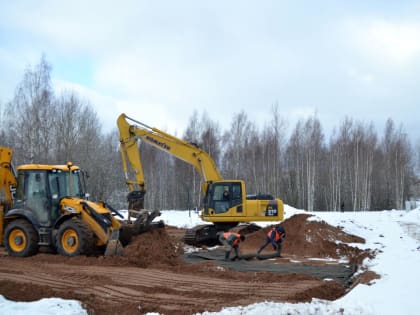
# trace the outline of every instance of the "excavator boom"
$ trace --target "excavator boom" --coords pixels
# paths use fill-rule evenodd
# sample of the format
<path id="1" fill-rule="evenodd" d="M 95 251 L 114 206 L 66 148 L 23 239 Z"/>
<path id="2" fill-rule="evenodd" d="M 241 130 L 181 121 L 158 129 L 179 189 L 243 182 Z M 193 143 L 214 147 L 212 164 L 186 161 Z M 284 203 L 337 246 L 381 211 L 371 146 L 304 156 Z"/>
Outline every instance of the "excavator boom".
<path id="1" fill-rule="evenodd" d="M 178 138 L 156 128 L 151 127 L 121 113 L 117 121 L 120 134 L 120 138 L 121 152 L 123 160 L 123 165 L 126 175 L 127 183 L 132 189 L 134 185 L 144 186 L 144 174 L 140 158 L 140 155 L 137 144 L 137 138 L 184 161 L 193 166 L 201 176 L 205 182 L 219 181 L 223 179 L 218 170 L 212 158 L 204 151 L 194 144 Z M 128 179 L 128 169 L 127 158 L 135 174 L 135 180 Z M 136 124 L 129 124 L 130 121 Z"/>

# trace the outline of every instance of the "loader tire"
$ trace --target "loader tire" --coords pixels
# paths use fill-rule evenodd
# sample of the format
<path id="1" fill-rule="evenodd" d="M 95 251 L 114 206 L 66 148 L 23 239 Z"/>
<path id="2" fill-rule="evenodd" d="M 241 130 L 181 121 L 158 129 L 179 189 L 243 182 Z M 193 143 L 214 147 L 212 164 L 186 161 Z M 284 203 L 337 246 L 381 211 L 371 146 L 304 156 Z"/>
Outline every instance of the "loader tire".
<path id="1" fill-rule="evenodd" d="M 56 237 L 56 247 L 58 253 L 64 256 L 70 256 L 89 255 L 94 252 L 94 235 L 92 231 L 86 223 L 79 219 L 70 219 L 63 223 L 59 228 Z"/>
<path id="2" fill-rule="evenodd" d="M 4 234 L 4 245 L 7 251 L 10 256 L 21 257 L 25 257 L 35 255 L 38 251 L 38 233 L 34 228 L 32 224 L 25 220 L 22 219 L 18 219 L 11 222 L 6 226 Z"/>

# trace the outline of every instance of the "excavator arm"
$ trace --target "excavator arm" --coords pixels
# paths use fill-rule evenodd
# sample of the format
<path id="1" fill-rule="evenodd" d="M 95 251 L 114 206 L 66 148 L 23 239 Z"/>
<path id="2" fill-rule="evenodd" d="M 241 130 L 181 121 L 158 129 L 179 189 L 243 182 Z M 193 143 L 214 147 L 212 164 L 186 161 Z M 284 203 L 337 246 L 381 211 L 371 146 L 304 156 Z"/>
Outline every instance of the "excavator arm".
<path id="1" fill-rule="evenodd" d="M 223 180 L 212 158 L 204 151 L 195 145 L 184 140 L 178 138 L 156 128 L 150 127 L 143 123 L 129 117 L 122 113 L 117 120 L 120 136 L 120 145 L 122 160 L 126 183 L 128 185 L 130 192 L 137 191 L 144 196 L 145 190 L 145 185 L 144 174 L 141 162 L 137 141 L 139 139 L 186 162 L 194 167 L 198 172 L 203 180 L 204 185 L 211 182 Z"/>

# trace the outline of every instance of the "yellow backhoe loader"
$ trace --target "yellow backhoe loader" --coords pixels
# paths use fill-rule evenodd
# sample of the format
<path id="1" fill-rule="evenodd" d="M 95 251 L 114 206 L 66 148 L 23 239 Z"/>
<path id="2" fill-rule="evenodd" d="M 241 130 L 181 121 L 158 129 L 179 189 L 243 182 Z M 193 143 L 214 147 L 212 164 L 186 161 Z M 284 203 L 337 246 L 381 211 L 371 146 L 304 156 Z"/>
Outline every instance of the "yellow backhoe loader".
<path id="1" fill-rule="evenodd" d="M 224 180 L 218 170 L 213 159 L 204 151 L 195 145 L 158 129 L 149 126 L 125 115 L 121 114 L 117 119 L 117 123 L 120 135 L 120 146 L 124 171 L 132 202 L 137 204 L 139 208 L 143 207 L 142 201 L 146 192 L 144 174 L 138 144 L 139 139 L 193 166 L 202 178 L 203 208 L 201 212 L 201 218 L 205 221 L 213 223 L 198 226 L 192 229 L 187 230 L 184 239 L 187 244 L 196 245 L 217 243 L 216 232 L 236 228 L 239 223 L 259 221 L 283 221 L 283 203 L 280 199 L 274 198 L 270 195 L 247 195 L 245 184 L 243 180 Z M 246 225 L 246 230 L 251 232 L 259 228 L 255 225 Z M 131 208 L 135 208 L 132 204 Z"/>
<path id="2" fill-rule="evenodd" d="M 122 245 L 127 244 L 132 235 L 140 233 L 151 228 L 151 222 L 159 213 L 149 213 L 144 211 L 134 219 L 123 220 L 123 216 L 104 202 L 93 202 L 88 200 L 88 194 L 84 191 L 83 178 L 80 168 L 69 162 L 65 165 L 49 165 L 31 164 L 18 166 L 16 172 L 12 165 L 12 150 L 5 147 L 0 147 L 0 242 L 6 249 L 9 255 L 23 257 L 36 254 L 42 247 L 66 256 L 88 255 L 93 254 L 118 255 L 123 254 Z M 114 216 L 120 216 L 122 220 L 117 220 Z"/>

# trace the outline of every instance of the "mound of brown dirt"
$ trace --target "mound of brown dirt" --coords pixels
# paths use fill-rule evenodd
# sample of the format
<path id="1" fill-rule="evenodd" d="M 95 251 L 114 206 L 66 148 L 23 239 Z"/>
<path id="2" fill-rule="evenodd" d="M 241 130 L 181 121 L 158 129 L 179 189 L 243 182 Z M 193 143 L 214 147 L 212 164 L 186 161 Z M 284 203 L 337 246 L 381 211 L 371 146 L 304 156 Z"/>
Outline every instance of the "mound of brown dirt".
<path id="1" fill-rule="evenodd" d="M 165 228 L 153 229 L 149 232 L 138 235 L 131 240 L 130 244 L 124 248 L 125 257 L 127 257 L 129 263 L 135 266 L 142 267 L 165 265 L 169 265 L 173 266 L 179 264 L 180 260 L 179 256 L 183 253 L 183 245 L 179 243 L 173 238 L 169 236 Z"/>
<path id="2" fill-rule="evenodd" d="M 312 221 L 306 220 L 312 215 L 304 214 L 297 214 L 284 221 L 282 224 L 286 231 L 287 237 L 283 242 L 282 255 L 300 257 L 329 258 L 337 259 L 343 257 L 348 257 L 351 262 L 360 263 L 368 254 L 361 250 L 343 243 L 365 243 L 365 239 L 344 232 L 341 228 L 332 226 L 323 221 Z M 246 239 L 241 246 L 242 253 L 252 253 L 257 251 L 264 242 L 266 235 L 273 226 L 268 226 L 258 231 L 248 235 Z M 262 253 L 268 253 L 274 250 L 268 244 Z"/>

